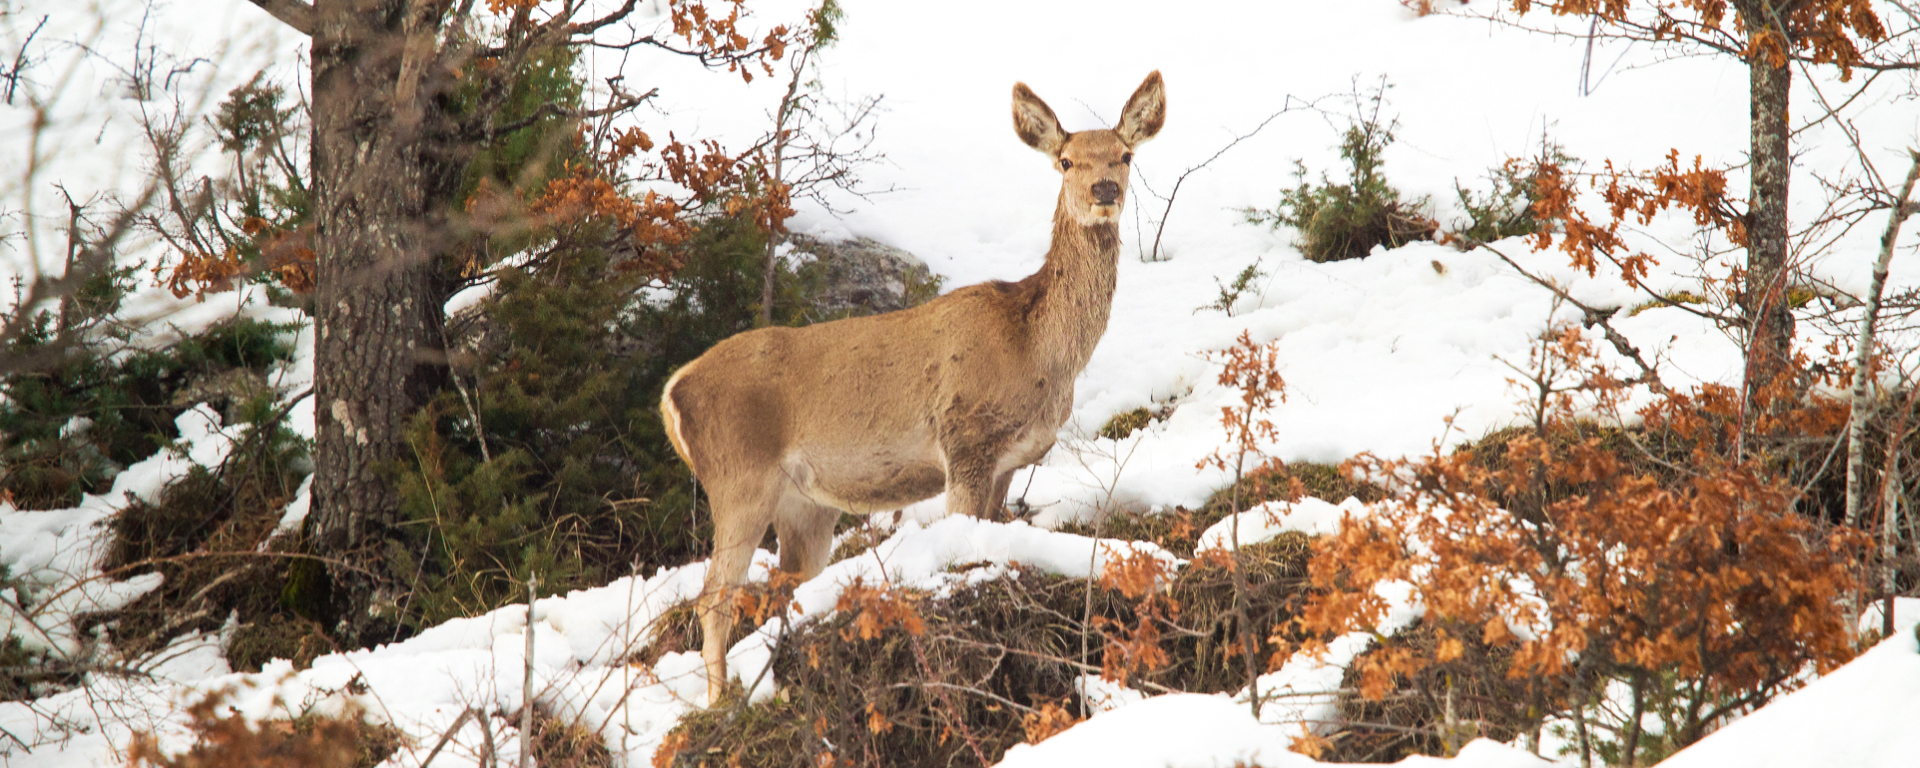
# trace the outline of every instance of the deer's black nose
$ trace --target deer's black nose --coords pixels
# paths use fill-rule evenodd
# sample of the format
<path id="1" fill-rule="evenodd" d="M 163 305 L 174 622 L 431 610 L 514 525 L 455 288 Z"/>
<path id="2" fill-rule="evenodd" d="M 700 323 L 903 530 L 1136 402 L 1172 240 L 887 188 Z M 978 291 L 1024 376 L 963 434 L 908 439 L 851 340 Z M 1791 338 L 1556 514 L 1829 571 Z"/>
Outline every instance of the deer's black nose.
<path id="1" fill-rule="evenodd" d="M 1091 191 L 1097 203 L 1101 205 L 1111 205 L 1116 201 L 1120 193 L 1120 188 L 1117 183 L 1111 180 L 1103 180 L 1093 185 Z"/>

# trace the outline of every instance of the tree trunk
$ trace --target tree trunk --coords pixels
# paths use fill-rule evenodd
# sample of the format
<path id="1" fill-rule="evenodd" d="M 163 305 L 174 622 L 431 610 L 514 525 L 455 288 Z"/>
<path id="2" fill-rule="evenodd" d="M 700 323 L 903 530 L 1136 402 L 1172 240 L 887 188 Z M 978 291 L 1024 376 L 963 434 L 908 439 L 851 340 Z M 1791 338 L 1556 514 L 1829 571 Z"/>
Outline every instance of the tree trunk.
<path id="1" fill-rule="evenodd" d="M 317 266 L 316 294 L 315 466 L 308 534 L 317 554 L 342 561 L 329 569 L 336 638 L 350 647 L 388 640 L 406 584 L 388 551 L 399 512 L 399 495 L 391 479 L 394 466 L 412 458 L 405 440 L 405 420 L 433 394 L 443 373 L 441 322 L 446 286 L 434 273 L 436 262 L 429 221 L 438 174 L 431 173 L 417 115 L 398 120 L 396 90 L 402 58 L 400 27 L 404 0 L 318 0 L 312 48 L 312 182 Z M 413 104 L 430 103 L 416 92 Z"/>
<path id="2" fill-rule="evenodd" d="M 1748 332 L 1746 391 L 1750 403 L 1771 409 L 1756 398 L 1790 369 L 1794 321 L 1788 299 L 1789 275 L 1787 206 L 1790 175 L 1790 151 L 1788 114 L 1791 74 L 1789 66 L 1776 66 L 1763 55 L 1749 62 L 1751 123 L 1750 144 L 1751 188 L 1747 223 L 1748 251 L 1745 280 L 1739 302 Z M 1749 29 L 1768 27 L 1767 20 L 1750 17 Z"/>
<path id="3" fill-rule="evenodd" d="M 1881 250 L 1874 264 L 1869 293 L 1865 300 L 1866 311 L 1857 336 L 1854 360 L 1855 368 L 1850 395 L 1849 448 L 1846 481 L 1846 503 L 1844 521 L 1847 526 L 1857 526 L 1863 507 L 1865 447 L 1865 431 L 1872 404 L 1868 396 L 1869 380 L 1876 328 L 1891 260 L 1902 224 L 1914 212 L 1910 202 L 1916 182 L 1920 180 L 1920 151 L 1910 151 L 1911 165 L 1889 216 L 1888 224 L 1881 239 Z M 1898 440 L 1889 440 L 1889 451 L 1897 447 Z M 1905 413 L 1903 409 L 1901 424 L 1904 428 Z"/>

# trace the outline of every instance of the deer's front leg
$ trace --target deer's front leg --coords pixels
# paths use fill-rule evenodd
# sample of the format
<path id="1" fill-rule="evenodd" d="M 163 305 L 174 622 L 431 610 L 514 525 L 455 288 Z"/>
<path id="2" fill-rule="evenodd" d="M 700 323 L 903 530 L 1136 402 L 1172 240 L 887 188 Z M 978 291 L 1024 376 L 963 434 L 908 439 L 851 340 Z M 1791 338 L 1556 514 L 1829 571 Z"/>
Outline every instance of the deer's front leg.
<path id="1" fill-rule="evenodd" d="M 956 396 L 941 415 L 937 436 L 945 467 L 948 514 L 963 514 L 982 519 L 996 519 L 997 505 L 1003 499 L 994 497 L 995 489 L 1005 492 L 999 467 L 1016 431 L 1016 425 L 1002 416 L 999 410 L 986 404 L 976 405 Z"/>
<path id="2" fill-rule="evenodd" d="M 1001 509 L 1013 477 L 1013 471 L 996 472 L 1001 461 L 1001 444 L 992 442 L 953 445 L 947 452 L 946 505 L 949 514 L 963 514 L 982 519 L 1000 520 L 1004 518 Z"/>
<path id="3" fill-rule="evenodd" d="M 990 511 L 995 515 L 994 519 L 1009 521 L 1014 519 L 1013 513 L 1006 508 L 1006 501 L 1015 470 L 1009 470 L 1000 474 L 994 483 L 992 493 L 988 501 Z"/>
<path id="4" fill-rule="evenodd" d="M 992 464 L 984 461 L 963 461 L 957 465 L 950 461 L 948 471 L 946 490 L 946 506 L 949 514 L 962 514 L 982 519 L 997 520 L 998 501 L 993 494 L 996 489 L 1001 489 L 1004 495 L 1004 487 L 999 484 L 992 470 Z"/>

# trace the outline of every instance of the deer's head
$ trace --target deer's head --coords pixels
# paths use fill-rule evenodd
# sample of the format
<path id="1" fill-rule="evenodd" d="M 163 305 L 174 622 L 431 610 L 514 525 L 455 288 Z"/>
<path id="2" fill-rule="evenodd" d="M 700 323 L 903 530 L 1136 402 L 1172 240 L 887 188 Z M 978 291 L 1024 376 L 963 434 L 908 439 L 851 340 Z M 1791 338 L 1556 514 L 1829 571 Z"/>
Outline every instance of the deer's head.
<path id="1" fill-rule="evenodd" d="M 1013 92 L 1013 113 L 1015 129 L 1022 141 L 1053 159 L 1055 168 L 1063 174 L 1062 209 L 1083 225 L 1115 221 L 1123 208 L 1134 148 L 1157 135 L 1165 120 L 1165 97 L 1161 73 L 1153 71 L 1128 99 L 1116 128 L 1069 133 L 1063 130 L 1053 110 L 1023 83 L 1016 83 Z"/>

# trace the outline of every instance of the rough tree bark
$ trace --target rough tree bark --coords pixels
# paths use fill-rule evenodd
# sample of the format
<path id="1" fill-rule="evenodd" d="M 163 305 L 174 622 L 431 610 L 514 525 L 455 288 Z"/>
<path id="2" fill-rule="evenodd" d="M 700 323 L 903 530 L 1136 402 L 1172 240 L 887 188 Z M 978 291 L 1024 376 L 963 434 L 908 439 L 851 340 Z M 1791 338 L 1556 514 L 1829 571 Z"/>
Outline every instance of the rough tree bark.
<path id="1" fill-rule="evenodd" d="M 1750 197 L 1747 221 L 1748 253 L 1745 278 L 1739 301 L 1748 334 L 1746 389 L 1749 402 L 1790 367 L 1794 322 L 1788 298 L 1789 268 L 1787 207 L 1791 165 L 1788 116 L 1791 70 L 1783 60 L 1777 67 L 1763 55 L 1749 61 L 1751 121 L 1750 146 Z M 1742 5 L 1743 15 L 1764 13 Z"/>
<path id="2" fill-rule="evenodd" d="M 442 310 L 450 283 L 437 275 L 439 227 L 430 219 L 449 202 L 448 171 L 426 141 L 435 120 L 425 104 L 433 89 L 402 81 L 410 63 L 404 33 L 428 21 L 408 17 L 423 5 L 401 0 L 318 0 L 312 36 L 312 174 L 316 291 L 315 471 L 307 533 L 317 553 L 356 566 L 330 569 L 331 601 L 339 613 L 333 630 L 341 642 L 358 646 L 387 639 L 398 594 L 407 587 L 383 552 L 398 515 L 399 495 L 390 478 L 393 466 L 407 455 L 404 420 L 431 397 L 443 375 Z"/>

